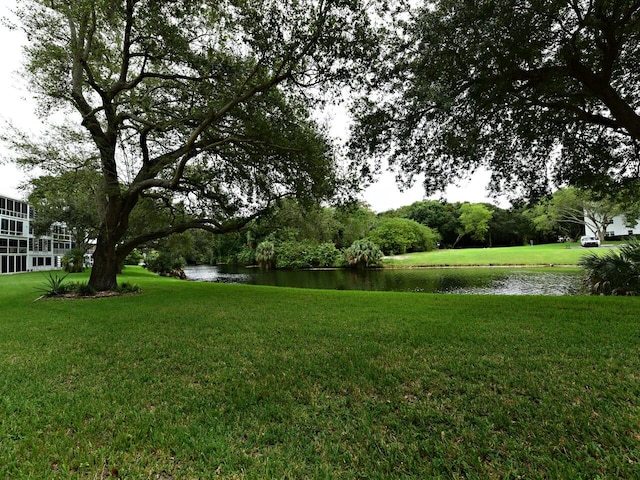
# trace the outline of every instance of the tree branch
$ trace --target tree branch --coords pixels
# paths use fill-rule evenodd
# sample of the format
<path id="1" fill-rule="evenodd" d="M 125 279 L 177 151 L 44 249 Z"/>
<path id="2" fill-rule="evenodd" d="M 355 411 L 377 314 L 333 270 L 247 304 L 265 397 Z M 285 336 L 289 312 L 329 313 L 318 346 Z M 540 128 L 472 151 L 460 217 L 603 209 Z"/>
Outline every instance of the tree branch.
<path id="1" fill-rule="evenodd" d="M 129 240 L 117 247 L 119 254 L 125 256 L 138 246 L 143 245 L 151 241 L 166 237 L 173 234 L 182 233 L 188 230 L 197 229 L 204 230 L 214 234 L 222 234 L 231 232 L 240 231 L 249 223 L 253 220 L 267 213 L 272 207 L 273 200 L 270 200 L 265 207 L 246 217 L 234 218 L 222 224 L 213 219 L 200 219 L 182 223 L 153 232 L 149 232 Z"/>

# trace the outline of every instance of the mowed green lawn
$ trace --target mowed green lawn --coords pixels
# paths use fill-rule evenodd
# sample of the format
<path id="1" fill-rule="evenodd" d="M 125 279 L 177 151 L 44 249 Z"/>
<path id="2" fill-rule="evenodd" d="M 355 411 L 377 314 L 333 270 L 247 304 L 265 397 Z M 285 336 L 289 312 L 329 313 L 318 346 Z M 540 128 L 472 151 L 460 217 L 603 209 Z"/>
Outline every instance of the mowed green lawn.
<path id="1" fill-rule="evenodd" d="M 446 266 L 528 265 L 532 266 L 545 265 L 577 265 L 581 257 L 592 252 L 601 253 L 607 252 L 609 248 L 582 248 L 576 243 L 557 243 L 529 246 L 482 248 L 448 249 L 406 254 L 385 258 L 384 265 L 392 267 Z"/>
<path id="2" fill-rule="evenodd" d="M 0 479 L 45 478 L 130 479 L 399 478 L 636 478 L 640 469 L 640 299 L 605 297 L 501 297 L 309 290 L 185 282 L 155 277 L 137 268 L 128 268 L 123 278 L 143 286 L 142 294 L 115 298 L 35 301 L 42 274 L 0 276 Z"/>

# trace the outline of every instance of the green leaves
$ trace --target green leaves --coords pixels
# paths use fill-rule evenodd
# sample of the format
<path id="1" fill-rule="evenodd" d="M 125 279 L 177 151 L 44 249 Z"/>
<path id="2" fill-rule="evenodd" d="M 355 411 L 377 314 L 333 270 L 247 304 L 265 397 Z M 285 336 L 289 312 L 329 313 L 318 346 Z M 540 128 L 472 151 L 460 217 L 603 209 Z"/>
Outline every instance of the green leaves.
<path id="1" fill-rule="evenodd" d="M 186 229 L 200 228 L 219 233 L 243 227 L 247 222 L 269 210 L 277 200 L 289 196 L 319 200 L 331 196 L 338 181 L 332 145 L 310 114 L 313 107 L 343 86 L 361 77 L 375 50 L 368 9 L 374 5 L 357 0 L 222 1 L 206 0 L 130 0 L 122 2 L 80 0 L 34 1 L 19 13 L 30 41 L 26 54 L 27 74 L 46 111 L 71 107 L 80 115 L 64 119 L 83 128 L 91 146 L 89 153 L 78 148 L 57 157 L 50 154 L 40 167 L 58 177 L 75 168 L 79 160 L 98 159 L 96 184 L 98 220 L 95 273 L 104 279 L 91 278 L 91 284 L 101 289 L 115 286 L 115 266 L 136 246 Z M 156 211 L 143 222 L 131 222 L 150 204 Z M 31 154 L 42 149 L 28 148 Z M 157 219 L 168 219 L 158 226 Z"/>
<path id="2" fill-rule="evenodd" d="M 345 250 L 345 259 L 348 265 L 355 268 L 367 268 L 381 265 L 383 253 L 377 245 L 370 239 L 355 240 L 352 245 Z"/>
<path id="3" fill-rule="evenodd" d="M 639 48 L 640 44 L 640 10 L 635 1 L 610 2 L 520 1 L 469 2 L 461 0 L 440 0 L 414 9 L 411 19 L 399 25 L 388 41 L 388 55 L 382 59 L 356 114 L 358 119 L 352 149 L 359 167 L 375 158 L 386 160 L 407 179 L 423 173 L 427 193 L 435 193 L 483 165 L 493 171 L 492 189 L 509 191 L 522 187 L 527 198 L 545 194 L 550 182 L 590 185 L 602 190 L 637 179 L 639 161 L 634 145 L 640 138 L 640 116 L 637 112 L 640 90 Z"/>
<path id="4" fill-rule="evenodd" d="M 628 244 L 622 245 L 617 249 L 608 251 L 604 254 L 593 253 L 586 255 L 580 260 L 580 264 L 585 270 L 587 282 L 593 294 L 610 295 L 640 295 L 640 242 L 636 240 L 629 240 Z"/>
<path id="5" fill-rule="evenodd" d="M 386 255 L 402 254 L 410 252 L 427 251 L 435 249 L 439 237 L 438 233 L 423 225 L 413 220 L 402 218 L 388 218 L 383 220 L 369 233 L 369 237 Z"/>
<path id="6" fill-rule="evenodd" d="M 485 205 L 479 204 L 464 204 L 460 207 L 461 213 L 459 219 L 462 227 L 459 233 L 462 235 L 467 234 L 476 240 L 483 241 L 486 237 L 489 230 L 489 222 L 494 214 Z"/>

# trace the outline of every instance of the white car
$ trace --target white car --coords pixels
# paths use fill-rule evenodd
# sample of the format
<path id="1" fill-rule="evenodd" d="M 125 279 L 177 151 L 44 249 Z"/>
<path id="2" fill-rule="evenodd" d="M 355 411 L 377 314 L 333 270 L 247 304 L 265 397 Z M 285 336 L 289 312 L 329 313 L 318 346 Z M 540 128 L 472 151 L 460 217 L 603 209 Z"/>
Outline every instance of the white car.
<path id="1" fill-rule="evenodd" d="M 584 247 L 599 247 L 600 245 L 600 241 L 598 238 L 589 236 L 582 236 L 580 239 L 581 246 Z"/>

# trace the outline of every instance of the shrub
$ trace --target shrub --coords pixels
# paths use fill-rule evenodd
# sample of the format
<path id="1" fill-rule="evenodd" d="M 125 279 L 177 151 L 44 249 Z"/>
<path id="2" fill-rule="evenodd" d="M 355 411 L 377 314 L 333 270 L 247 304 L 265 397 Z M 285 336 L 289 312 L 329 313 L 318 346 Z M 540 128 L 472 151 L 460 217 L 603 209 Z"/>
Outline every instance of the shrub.
<path id="1" fill-rule="evenodd" d="M 383 255 L 383 253 L 377 245 L 369 239 L 362 239 L 356 241 L 349 247 L 344 252 L 345 261 L 349 266 L 357 268 L 366 268 L 380 265 Z"/>
<path id="2" fill-rule="evenodd" d="M 386 254 L 391 255 L 422 251 L 430 251 L 436 248 L 439 237 L 433 230 L 415 221 L 404 218 L 396 218 L 383 219 L 376 228 L 369 234 L 369 238 Z"/>
<path id="3" fill-rule="evenodd" d="M 612 295 L 640 295 L 640 241 L 631 239 L 628 244 L 620 246 L 617 251 L 611 250 L 602 255 L 591 253 L 582 257 L 579 263 L 585 270 L 587 284 L 593 294 Z"/>
<path id="4" fill-rule="evenodd" d="M 79 273 L 84 271 L 84 257 L 85 251 L 77 248 L 73 248 L 64 255 L 61 260 L 62 266 L 64 270 L 69 273 Z"/>
<path id="5" fill-rule="evenodd" d="M 135 249 L 125 258 L 124 264 L 127 265 L 138 265 L 144 260 L 144 256 L 139 250 Z"/>
<path id="6" fill-rule="evenodd" d="M 312 266 L 309 245 L 298 242 L 292 241 L 290 242 L 284 242 L 277 246 L 276 251 L 276 268 L 293 269 L 310 268 Z"/>
<path id="7" fill-rule="evenodd" d="M 163 251 L 158 253 L 156 252 L 149 254 L 146 261 L 146 268 L 151 271 L 163 275 L 167 275 L 176 276 L 176 273 L 182 271 L 186 262 L 183 257 L 167 252 Z"/>
<path id="8" fill-rule="evenodd" d="M 241 265 L 252 265 L 256 263 L 255 255 L 255 251 L 245 244 L 238 252 L 235 256 L 235 260 L 234 261 Z"/>
<path id="9" fill-rule="evenodd" d="M 117 286 L 116 291 L 120 293 L 137 293 L 141 291 L 141 289 L 139 285 L 130 283 L 131 282 L 123 282 Z"/>
<path id="10" fill-rule="evenodd" d="M 312 267 L 332 267 L 339 266 L 341 258 L 341 252 L 336 248 L 334 244 L 330 242 L 326 242 L 310 248 L 308 251 L 308 257 Z"/>
<path id="11" fill-rule="evenodd" d="M 74 293 L 80 296 L 92 296 L 96 294 L 96 290 L 85 282 L 86 283 L 72 283 L 68 285 L 68 293 Z"/>
<path id="12" fill-rule="evenodd" d="M 276 251 L 274 243 L 270 241 L 264 241 L 259 244 L 256 248 L 255 253 L 255 259 L 259 266 L 264 269 L 269 269 L 275 266 L 276 262 Z"/>

